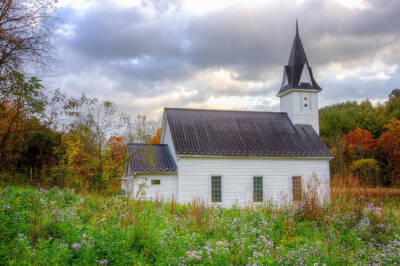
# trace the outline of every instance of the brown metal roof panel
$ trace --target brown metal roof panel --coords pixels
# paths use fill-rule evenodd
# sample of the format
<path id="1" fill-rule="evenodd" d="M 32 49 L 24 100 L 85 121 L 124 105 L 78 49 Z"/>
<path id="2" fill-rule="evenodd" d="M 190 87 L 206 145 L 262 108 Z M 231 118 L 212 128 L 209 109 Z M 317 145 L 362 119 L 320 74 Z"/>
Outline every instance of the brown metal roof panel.
<path id="1" fill-rule="evenodd" d="M 132 172 L 177 172 L 177 167 L 174 159 L 167 144 L 148 144 L 134 143 L 130 143 L 126 145 L 128 154 L 130 155 L 129 165 Z"/>
<path id="2" fill-rule="evenodd" d="M 165 110 L 177 154 L 219 155 L 256 156 L 284 156 L 307 157 L 325 156 L 330 157 L 329 151 L 311 126 L 306 127 L 293 125 L 286 113 L 272 112 L 234 111 L 166 108 Z"/>

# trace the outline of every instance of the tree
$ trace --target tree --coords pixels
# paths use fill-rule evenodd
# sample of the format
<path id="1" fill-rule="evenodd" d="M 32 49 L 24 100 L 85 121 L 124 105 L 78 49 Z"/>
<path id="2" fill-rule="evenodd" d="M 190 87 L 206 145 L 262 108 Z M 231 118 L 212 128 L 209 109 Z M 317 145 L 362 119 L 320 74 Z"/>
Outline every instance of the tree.
<path id="1" fill-rule="evenodd" d="M 52 15 L 55 9 L 55 0 L 2 0 L 0 4 L 0 75 L 4 77 L 6 74 L 19 69 L 23 64 L 30 63 L 38 64 L 42 67 L 47 65 L 51 58 L 51 51 L 53 47 L 50 40 L 52 29 Z"/>
<path id="2" fill-rule="evenodd" d="M 107 184 L 108 192 L 120 192 L 121 188 L 121 181 L 120 177 L 122 177 L 124 173 L 124 170 L 127 160 L 128 162 L 129 156 L 127 153 L 123 138 L 116 136 L 112 136 L 107 142 L 106 150 L 105 155 L 105 171 L 102 178 Z"/>
<path id="3" fill-rule="evenodd" d="M 342 103 L 325 107 L 319 110 L 320 126 L 320 134 L 322 139 L 332 148 L 331 142 L 332 138 L 346 134 L 358 127 L 370 131 L 375 138 L 379 137 L 387 121 L 382 113 L 380 109 L 375 109 L 369 100 L 367 100 L 360 103 L 354 102 L 350 102 Z"/>
<path id="4" fill-rule="evenodd" d="M 161 132 L 161 128 L 158 128 L 158 129 L 155 136 L 150 140 L 149 144 L 160 144 Z"/>
<path id="5" fill-rule="evenodd" d="M 396 118 L 392 118 L 385 127 L 386 131 L 381 135 L 378 141 L 378 146 L 382 155 L 386 161 L 388 165 L 389 170 L 392 172 L 394 177 L 400 174 L 400 121 Z"/>
<path id="6" fill-rule="evenodd" d="M 104 144 L 103 152 L 99 155 L 97 143 L 94 141 L 97 135 L 87 127 L 82 125 L 62 135 L 62 145 L 63 153 L 59 165 L 53 168 L 52 177 L 64 186 L 68 186 L 86 190 L 99 191 L 104 192 L 108 190 L 113 183 L 115 185 L 113 190 L 118 192 L 120 188 L 120 178 L 123 174 L 124 166 L 128 158 L 122 137 L 114 136 L 110 137 Z"/>
<path id="7" fill-rule="evenodd" d="M 55 89 L 48 97 L 46 109 L 43 115 L 42 119 L 45 124 L 49 127 L 55 130 L 62 129 L 67 129 L 70 121 L 67 116 L 65 111 L 69 110 L 67 105 L 68 99 L 65 94 L 62 93 L 60 89 Z"/>
<path id="8" fill-rule="evenodd" d="M 37 78 L 33 77 L 27 80 L 23 74 L 13 71 L 11 74 L 9 79 L 0 78 L 0 164 L 4 165 L 7 161 L 7 157 L 9 153 L 7 146 L 13 139 L 17 138 L 21 132 L 37 130 L 37 128 L 28 128 L 23 124 L 29 119 L 35 116 L 40 117 L 44 111 L 47 102 L 43 92 L 44 89 Z"/>
<path id="9" fill-rule="evenodd" d="M 66 114 L 70 116 L 72 119 L 70 126 L 72 130 L 84 128 L 87 132 L 85 141 L 90 142 L 96 147 L 93 154 L 96 158 L 97 165 L 95 175 L 92 179 L 92 186 L 96 186 L 100 184 L 104 173 L 104 154 L 106 143 L 108 136 L 114 135 L 120 126 L 120 116 L 117 111 L 117 106 L 111 102 L 107 101 L 100 103 L 95 99 L 90 99 L 83 95 L 83 96 L 77 99 L 73 98 L 69 99 L 65 106 Z"/>
<path id="10" fill-rule="evenodd" d="M 332 154 L 334 157 L 330 162 L 330 166 L 331 174 L 333 175 L 337 173 L 339 173 L 343 176 L 344 176 L 347 170 L 346 165 L 347 167 L 346 160 L 346 154 L 345 150 L 346 150 L 344 137 L 339 136 L 331 138 L 333 146 L 330 150 Z"/>
<path id="11" fill-rule="evenodd" d="M 400 89 L 394 89 L 389 95 L 389 97 L 390 99 L 400 97 Z"/>
<path id="12" fill-rule="evenodd" d="M 94 137 L 90 129 L 83 125 L 81 125 L 71 129 L 70 131 L 62 135 L 62 151 L 60 151 L 62 157 L 58 166 L 52 169 L 52 176 L 62 184 L 69 187 L 77 187 L 81 189 L 89 190 L 94 184 L 98 185 L 95 179 L 98 175 L 98 170 L 99 160 L 96 155 L 98 155 L 97 150 L 97 145 L 93 142 Z"/>
<path id="13" fill-rule="evenodd" d="M 27 79 L 24 74 L 16 71 L 12 71 L 9 79 L 3 78 L 5 77 L 0 77 L 0 99 L 6 99 L 11 102 L 15 104 L 18 109 L 22 112 L 24 112 L 28 115 L 33 115 L 42 113 L 45 109 L 47 101 L 44 92 L 44 88 L 36 77 L 32 77 Z"/>
<path id="14" fill-rule="evenodd" d="M 400 119 L 400 97 L 392 97 L 394 98 L 390 98 L 386 103 L 387 116 L 389 119 L 393 117 L 395 117 L 398 119 Z"/>
<path id="15" fill-rule="evenodd" d="M 375 181 L 376 186 L 380 184 L 379 176 L 380 170 L 378 163 L 375 159 L 361 159 L 359 160 L 353 161 L 350 167 L 354 174 L 355 175 L 364 180 L 365 180 L 368 185 L 373 185 Z"/>
<path id="16" fill-rule="evenodd" d="M 345 135 L 343 136 L 346 140 L 346 145 L 349 150 L 355 150 L 361 158 L 365 158 L 364 157 L 372 148 L 376 147 L 377 143 L 377 141 L 373 138 L 371 133 L 367 130 L 364 130 L 360 128 L 356 128 L 356 129 L 352 131 Z"/>
<path id="17" fill-rule="evenodd" d="M 147 120 L 147 117 L 144 115 L 138 115 L 133 119 L 129 116 L 123 114 L 123 124 L 124 130 L 123 134 L 124 140 L 128 143 L 149 143 L 155 134 L 156 136 L 157 124 L 155 121 Z"/>
<path id="18" fill-rule="evenodd" d="M 40 123 L 38 119 L 33 118 L 25 123 L 25 127 L 32 128 L 37 128 L 37 130 L 24 132 L 17 138 L 13 144 L 14 150 L 15 150 L 13 159 L 16 161 L 11 160 L 13 164 L 22 172 L 28 172 L 30 182 L 41 182 L 42 184 L 50 181 L 50 185 L 54 184 L 47 177 L 46 172 L 52 167 L 58 164 L 59 158 L 58 150 L 61 144 L 61 134 L 51 129 Z"/>
<path id="19" fill-rule="evenodd" d="M 119 163 L 123 162 L 126 158 L 126 146 L 124 145 L 124 141 L 122 137 L 115 136 L 111 136 L 107 142 L 107 144 L 109 147 L 111 158 L 114 162 Z"/>

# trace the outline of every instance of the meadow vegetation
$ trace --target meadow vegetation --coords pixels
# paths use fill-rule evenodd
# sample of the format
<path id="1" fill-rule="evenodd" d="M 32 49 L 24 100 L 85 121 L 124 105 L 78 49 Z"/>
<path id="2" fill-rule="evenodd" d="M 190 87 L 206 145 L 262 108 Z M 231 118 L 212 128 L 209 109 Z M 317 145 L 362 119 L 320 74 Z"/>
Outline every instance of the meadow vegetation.
<path id="1" fill-rule="evenodd" d="M 93 265 L 111 264 L 120 265 L 174 264 L 243 265 L 257 264 L 280 265 L 376 265 L 400 263 L 400 200 L 397 194 L 389 193 L 385 190 L 377 190 L 371 195 L 372 189 L 366 190 L 349 184 L 347 179 L 334 181 L 330 203 L 319 204 L 317 193 L 305 193 L 301 204 L 277 208 L 271 204 L 255 207 L 226 209 L 210 207 L 198 202 L 182 205 L 171 202 L 131 200 L 121 195 L 103 197 L 99 194 L 79 194 L 70 189 L 53 188 L 49 189 L 7 185 L 0 188 L 0 261 L 5 264 L 26 265 L 58 264 Z"/>

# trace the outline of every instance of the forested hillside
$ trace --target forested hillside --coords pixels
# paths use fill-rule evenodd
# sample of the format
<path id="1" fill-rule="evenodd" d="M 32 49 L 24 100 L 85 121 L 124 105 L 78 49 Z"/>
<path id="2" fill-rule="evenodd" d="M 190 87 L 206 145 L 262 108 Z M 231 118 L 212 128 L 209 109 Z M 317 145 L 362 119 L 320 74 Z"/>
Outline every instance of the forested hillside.
<path id="1" fill-rule="evenodd" d="M 374 107 L 371 102 L 367 100 L 360 103 L 356 102 L 346 102 L 333 105 L 322 108 L 319 113 L 320 121 L 320 134 L 322 138 L 331 150 L 334 158 L 331 162 L 331 172 L 333 176 L 341 175 L 342 176 L 354 175 L 360 178 L 361 184 L 372 185 L 392 185 L 399 186 L 400 162 L 400 89 L 395 89 L 390 94 L 387 101 Z"/>
<path id="2" fill-rule="evenodd" d="M 6 83 L 2 82 L 0 109 L 0 163 L 2 180 L 8 182 L 36 183 L 41 185 L 82 188 L 86 190 L 119 191 L 119 179 L 123 173 L 123 167 L 127 157 L 124 146 L 125 142 L 159 142 L 160 131 L 154 121 L 147 121 L 144 115 L 131 118 L 120 114 L 116 105 L 109 102 L 101 102 L 83 96 L 79 98 L 68 98 L 59 91 L 49 95 L 45 93 L 45 89 L 36 78 L 27 79 L 24 75 L 18 72 L 10 72 Z M 325 107 L 320 110 L 320 130 L 321 136 L 331 150 L 334 157 L 331 161 L 332 177 L 339 176 L 345 177 L 352 175 L 358 177 L 363 185 L 372 185 L 399 186 L 400 162 L 400 90 L 394 90 L 385 103 L 374 106 L 367 100 L 360 103 L 348 102 Z"/>

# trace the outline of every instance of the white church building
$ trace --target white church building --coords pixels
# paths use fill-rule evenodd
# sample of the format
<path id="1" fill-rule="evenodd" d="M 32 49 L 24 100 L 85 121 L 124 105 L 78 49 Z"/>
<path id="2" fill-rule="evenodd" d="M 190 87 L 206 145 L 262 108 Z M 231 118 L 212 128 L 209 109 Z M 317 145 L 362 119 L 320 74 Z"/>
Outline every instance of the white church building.
<path id="1" fill-rule="evenodd" d="M 318 190 L 322 199 L 329 194 L 329 160 L 333 157 L 319 136 L 318 95 L 321 89 L 315 80 L 304 50 L 296 24 L 296 33 L 288 63 L 284 68 L 282 85 L 277 95 L 280 99 L 280 112 L 187 109 L 179 108 L 165 108 L 162 121 L 161 144 L 127 144 L 127 150 L 131 157 L 127 165 L 127 174 L 121 187 L 134 198 L 161 199 L 169 200 L 173 199 L 179 203 L 187 203 L 196 200 L 225 207 L 229 207 L 233 205 L 244 206 L 269 202 L 299 201 L 309 182 L 317 180 L 319 184 Z"/>

